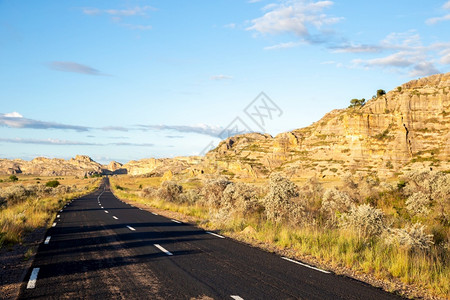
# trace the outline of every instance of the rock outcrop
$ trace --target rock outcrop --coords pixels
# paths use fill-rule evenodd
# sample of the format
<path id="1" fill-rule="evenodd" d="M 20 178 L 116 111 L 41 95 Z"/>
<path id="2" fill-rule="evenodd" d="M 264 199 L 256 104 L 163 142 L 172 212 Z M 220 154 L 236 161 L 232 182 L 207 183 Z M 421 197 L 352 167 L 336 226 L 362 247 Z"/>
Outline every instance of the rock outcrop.
<path id="1" fill-rule="evenodd" d="M 373 99 L 363 106 L 334 110 L 327 114 L 320 120 L 308 127 L 280 134 L 273 138 L 267 135 L 247 134 L 232 137 L 220 143 L 218 147 L 207 154 L 210 161 L 215 161 L 219 168 L 245 176 L 263 176 L 274 171 L 282 171 L 291 176 L 298 177 L 320 176 L 339 177 L 347 172 L 368 174 L 373 173 L 381 177 L 389 177 L 398 175 L 407 170 L 419 168 L 450 169 L 450 129 L 450 73 L 432 76 L 408 82 L 384 95 Z"/>
<path id="2" fill-rule="evenodd" d="M 0 174 L 19 174 L 43 176 L 81 176 L 79 177 L 90 176 L 96 174 L 102 174 L 102 170 L 101 165 L 97 163 L 87 156 L 77 156 L 69 160 L 59 159 L 53 159 L 41 157 L 36 158 L 30 161 L 27 161 L 19 159 L 12 160 L 0 159 Z"/>

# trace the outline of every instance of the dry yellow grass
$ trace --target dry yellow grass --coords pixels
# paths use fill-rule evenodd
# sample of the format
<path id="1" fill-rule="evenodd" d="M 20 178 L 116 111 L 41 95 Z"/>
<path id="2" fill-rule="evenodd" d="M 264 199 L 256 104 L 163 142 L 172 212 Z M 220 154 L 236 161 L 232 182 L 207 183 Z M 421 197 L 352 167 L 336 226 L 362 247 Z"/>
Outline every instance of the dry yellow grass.
<path id="1" fill-rule="evenodd" d="M 47 195 L 44 197 L 30 197 L 16 204 L 2 207 L 0 207 L 0 246 L 11 244 L 18 243 L 23 239 L 24 234 L 40 227 L 46 226 L 50 220 L 54 219 L 56 212 L 60 209 L 70 200 L 91 192 L 97 188 L 101 179 L 80 179 L 73 177 L 64 177 L 64 179 L 57 177 L 41 177 L 38 181 L 35 176 L 20 176 L 18 182 L 0 182 L 0 188 L 4 188 L 16 184 L 21 184 L 25 186 L 35 184 L 39 181 L 42 183 L 52 180 L 57 180 L 62 184 L 71 186 L 76 185 L 80 191 L 62 195 Z"/>

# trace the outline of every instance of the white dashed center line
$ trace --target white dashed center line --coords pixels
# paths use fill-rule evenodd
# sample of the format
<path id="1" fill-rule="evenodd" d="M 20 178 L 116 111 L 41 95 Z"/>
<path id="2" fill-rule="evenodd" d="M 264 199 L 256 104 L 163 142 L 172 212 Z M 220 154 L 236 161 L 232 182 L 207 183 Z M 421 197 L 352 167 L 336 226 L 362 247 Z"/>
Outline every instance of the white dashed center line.
<path id="1" fill-rule="evenodd" d="M 154 244 L 155 248 L 156 247 L 167 255 L 172 256 L 173 254 L 158 244 Z"/>
<path id="2" fill-rule="evenodd" d="M 172 219 L 171 220 L 171 221 L 179 224 L 182 224 L 182 222 Z"/>
<path id="3" fill-rule="evenodd" d="M 55 221 L 52 225 L 52 227 L 55 227 L 57 224 Z"/>
<path id="4" fill-rule="evenodd" d="M 117 220 L 119 219 L 115 216 L 112 217 L 116 220 Z"/>
<path id="5" fill-rule="evenodd" d="M 60 218 L 60 215 L 57 215 L 57 218 Z"/>
<path id="6" fill-rule="evenodd" d="M 132 227 L 127 225 L 126 227 L 132 231 L 135 231 L 136 229 Z"/>
<path id="7" fill-rule="evenodd" d="M 298 264 L 308 268 L 313 269 L 327 274 L 331 274 L 329 273 L 331 272 L 323 270 L 306 264 L 290 259 L 286 257 L 281 257 L 282 259 Z"/>
<path id="8" fill-rule="evenodd" d="M 233 295 L 229 296 L 233 299 L 238 300 L 245 300 L 241 297 L 236 295 Z"/>
<path id="9" fill-rule="evenodd" d="M 105 212 L 105 213 L 109 213 L 106 209 Z"/>
<path id="10" fill-rule="evenodd" d="M 49 244 L 51 237 L 52 236 L 47 236 L 44 242 L 44 244 L 47 244 L 45 245 Z"/>
<path id="11" fill-rule="evenodd" d="M 102 209 L 105 209 L 103 208 L 105 207 L 101 206 Z"/>
<path id="12" fill-rule="evenodd" d="M 30 278 L 27 285 L 27 289 L 34 289 L 36 285 L 36 282 L 37 278 L 40 268 L 34 268 L 32 271 Z"/>
<path id="13" fill-rule="evenodd" d="M 215 233 L 207 231 L 206 233 L 207 233 L 214 236 L 224 239 L 225 237 Z"/>

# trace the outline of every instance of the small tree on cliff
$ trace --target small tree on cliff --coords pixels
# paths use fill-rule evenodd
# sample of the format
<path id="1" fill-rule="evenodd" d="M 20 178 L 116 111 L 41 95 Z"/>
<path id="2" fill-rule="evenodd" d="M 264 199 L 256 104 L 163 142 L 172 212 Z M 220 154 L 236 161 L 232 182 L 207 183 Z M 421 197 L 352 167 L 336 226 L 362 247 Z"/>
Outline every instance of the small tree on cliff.
<path id="1" fill-rule="evenodd" d="M 350 108 L 359 107 L 363 106 L 365 104 L 365 100 L 364 98 L 360 99 L 357 99 L 355 98 L 350 101 L 350 106 L 349 106 Z"/>
<path id="2" fill-rule="evenodd" d="M 382 89 L 378 89 L 377 92 L 377 97 L 380 97 L 386 94 L 385 90 Z"/>

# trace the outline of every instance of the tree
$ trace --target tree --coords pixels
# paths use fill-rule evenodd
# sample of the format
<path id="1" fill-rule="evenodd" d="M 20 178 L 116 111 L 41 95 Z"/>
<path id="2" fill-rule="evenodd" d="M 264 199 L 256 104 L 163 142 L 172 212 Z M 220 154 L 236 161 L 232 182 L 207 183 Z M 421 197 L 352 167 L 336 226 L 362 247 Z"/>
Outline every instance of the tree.
<path id="1" fill-rule="evenodd" d="M 359 99 L 358 99 L 355 98 L 350 101 L 350 106 L 348 107 L 360 107 L 364 105 L 365 103 L 365 98 Z"/>
<path id="2" fill-rule="evenodd" d="M 385 90 L 382 89 L 378 89 L 377 92 L 377 97 L 380 97 L 386 94 Z"/>

